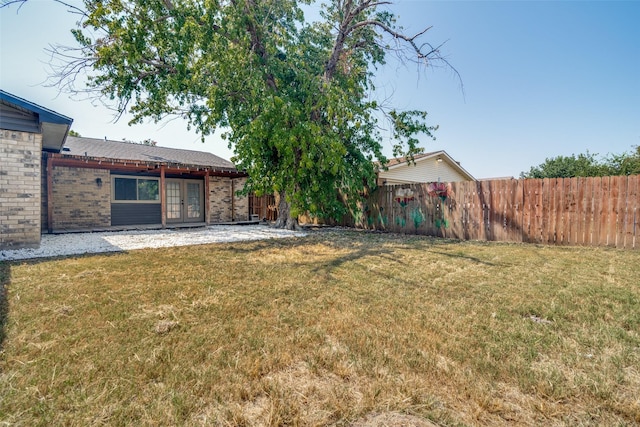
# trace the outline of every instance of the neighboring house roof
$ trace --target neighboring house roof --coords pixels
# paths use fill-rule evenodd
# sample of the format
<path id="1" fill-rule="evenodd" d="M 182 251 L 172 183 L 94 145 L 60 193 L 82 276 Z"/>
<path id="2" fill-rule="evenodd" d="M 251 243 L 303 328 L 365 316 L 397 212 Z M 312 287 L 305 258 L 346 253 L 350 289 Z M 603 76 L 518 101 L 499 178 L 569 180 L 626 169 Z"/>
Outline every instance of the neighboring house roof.
<path id="1" fill-rule="evenodd" d="M 409 162 L 408 157 L 401 157 L 389 159 L 386 171 L 378 164 L 379 174 L 380 178 L 387 176 L 397 175 L 399 170 L 411 167 L 418 167 L 431 160 L 440 163 L 444 163 L 458 175 L 462 177 L 466 180 L 475 181 L 476 179 L 445 151 L 443 150 L 438 151 L 418 154 L 413 157 L 413 162 Z M 423 181 L 413 181 L 416 182 L 425 182 Z"/>
<path id="2" fill-rule="evenodd" d="M 489 181 L 508 180 L 512 180 L 517 179 L 512 176 L 505 176 L 501 177 L 493 177 L 483 178 L 479 178 L 478 181 Z"/>
<path id="3" fill-rule="evenodd" d="M 396 158 L 388 159 L 387 167 L 390 168 L 394 166 L 405 164 L 406 165 L 408 161 L 408 157 L 398 157 Z M 418 161 L 419 159 L 426 158 L 433 155 L 434 154 L 440 153 L 443 151 L 437 151 L 439 152 L 435 152 L 423 153 L 417 154 L 413 156 L 414 161 Z"/>
<path id="4" fill-rule="evenodd" d="M 74 120 L 63 115 L 4 91 L 0 89 L 0 128 L 10 130 L 37 133 L 41 133 L 43 138 L 43 149 L 55 151 L 59 151 L 64 143 L 66 137 L 73 121 Z"/>
<path id="5" fill-rule="evenodd" d="M 211 153 L 198 151 L 171 148 L 93 138 L 76 137 L 68 136 L 61 154 L 97 158 L 140 161 L 146 162 L 190 165 L 235 170 L 233 163 Z"/>

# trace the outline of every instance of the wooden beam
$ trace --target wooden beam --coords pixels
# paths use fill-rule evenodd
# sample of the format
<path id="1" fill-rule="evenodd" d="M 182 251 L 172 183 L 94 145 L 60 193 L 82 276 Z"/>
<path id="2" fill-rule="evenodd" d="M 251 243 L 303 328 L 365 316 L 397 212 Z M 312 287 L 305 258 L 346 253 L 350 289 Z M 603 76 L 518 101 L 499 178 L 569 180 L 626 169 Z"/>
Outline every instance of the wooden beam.
<path id="1" fill-rule="evenodd" d="M 164 165 L 166 174 L 187 175 L 204 177 L 208 170 L 210 176 L 241 177 L 247 176 L 247 174 L 241 171 L 228 170 L 222 169 L 209 169 L 203 170 L 202 166 L 194 166 L 186 165 L 143 162 L 128 161 L 113 159 L 73 157 L 56 153 L 49 153 L 52 159 L 54 166 L 59 166 L 100 169 L 107 169 L 113 171 L 133 172 L 157 174 L 160 168 Z"/>
<path id="2" fill-rule="evenodd" d="M 46 172 L 47 188 L 47 227 L 48 233 L 52 233 L 53 229 L 53 188 L 52 190 L 53 182 L 52 174 L 53 170 L 52 159 L 48 153 L 47 158 Z"/>
<path id="3" fill-rule="evenodd" d="M 165 167 L 163 164 L 160 168 L 160 187 L 159 192 L 160 190 L 161 212 L 161 220 L 162 228 L 166 228 L 166 192 L 165 171 Z"/>

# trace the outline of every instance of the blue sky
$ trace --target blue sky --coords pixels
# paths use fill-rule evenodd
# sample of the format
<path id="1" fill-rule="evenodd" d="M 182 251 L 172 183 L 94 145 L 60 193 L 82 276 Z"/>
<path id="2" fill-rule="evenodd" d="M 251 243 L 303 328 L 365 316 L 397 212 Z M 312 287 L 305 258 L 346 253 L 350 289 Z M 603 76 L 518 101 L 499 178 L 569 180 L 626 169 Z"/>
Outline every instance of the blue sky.
<path id="1" fill-rule="evenodd" d="M 419 70 L 413 65 L 402 65 L 391 61 L 377 71 L 375 96 L 381 99 L 391 96 L 395 107 L 427 110 L 431 124 L 439 125 L 435 141 L 423 139 L 425 151 L 445 150 L 476 178 L 515 176 L 550 157 L 588 152 L 601 154 L 626 152 L 640 142 L 640 1 L 438 1 L 398 0 L 391 9 L 399 15 L 398 22 L 410 33 L 432 26 L 424 39 L 434 44 L 446 42 L 441 51 L 461 75 L 463 87 L 451 71 L 444 68 Z M 113 125 L 111 112 L 86 101 L 73 100 L 42 84 L 47 79 L 48 44 L 72 44 L 69 32 L 77 19 L 63 8 L 49 0 L 31 0 L 17 13 L 17 7 L 0 9 L 0 88 L 75 119 L 73 128 L 85 136 L 139 141 L 150 138 L 165 146 L 208 151 L 229 159 L 232 155 L 225 142 L 214 136 L 202 143 L 195 133 L 186 131 L 186 123 L 177 120 L 166 124 L 148 123 L 129 127 L 124 119 Z M 384 140 L 385 152 L 390 156 L 391 144 Z"/>

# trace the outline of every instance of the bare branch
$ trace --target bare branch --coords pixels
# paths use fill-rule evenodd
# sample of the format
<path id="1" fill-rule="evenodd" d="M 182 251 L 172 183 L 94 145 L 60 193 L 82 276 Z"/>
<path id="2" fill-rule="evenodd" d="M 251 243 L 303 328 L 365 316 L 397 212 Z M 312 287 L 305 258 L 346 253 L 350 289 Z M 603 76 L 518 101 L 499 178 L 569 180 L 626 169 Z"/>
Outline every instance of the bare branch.
<path id="1" fill-rule="evenodd" d="M 400 39 L 410 44 L 413 48 L 419 59 L 427 59 L 429 55 L 437 52 L 437 49 L 431 49 L 431 51 L 426 53 L 422 52 L 420 48 L 415 44 L 415 39 L 427 32 L 431 27 L 429 27 L 415 35 L 411 37 L 405 35 L 401 33 L 396 31 L 379 21 L 375 20 L 369 20 L 365 21 L 362 21 L 355 24 L 349 28 L 349 32 L 351 32 L 358 28 L 366 26 L 376 26 L 380 28 L 385 32 L 397 39 Z"/>

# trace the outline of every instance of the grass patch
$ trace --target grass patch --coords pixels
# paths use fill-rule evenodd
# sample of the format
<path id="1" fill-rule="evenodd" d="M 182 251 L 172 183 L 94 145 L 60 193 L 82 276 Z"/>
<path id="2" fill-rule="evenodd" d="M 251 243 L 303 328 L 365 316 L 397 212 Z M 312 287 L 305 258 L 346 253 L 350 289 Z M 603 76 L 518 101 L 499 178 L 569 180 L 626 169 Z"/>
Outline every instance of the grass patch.
<path id="1" fill-rule="evenodd" d="M 640 423 L 640 256 L 637 252 L 590 248 L 560 248 L 508 244 L 466 243 L 396 235 L 347 231 L 313 233 L 305 238 L 134 251 L 130 253 L 58 259 L 26 263 L 0 263 L 0 297 L 7 291 L 0 303 L 0 391 L 0 421 L 15 425 L 363 425 L 381 413 L 405 423 L 410 415 L 442 425 L 632 425 Z"/>

